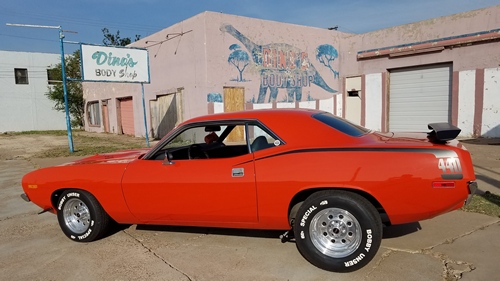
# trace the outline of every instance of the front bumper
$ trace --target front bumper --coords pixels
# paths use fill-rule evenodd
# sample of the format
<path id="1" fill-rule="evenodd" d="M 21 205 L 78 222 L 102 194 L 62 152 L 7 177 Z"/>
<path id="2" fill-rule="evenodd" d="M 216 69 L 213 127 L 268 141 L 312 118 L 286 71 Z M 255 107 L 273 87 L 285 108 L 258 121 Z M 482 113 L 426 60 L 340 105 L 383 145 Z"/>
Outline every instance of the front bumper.
<path id="1" fill-rule="evenodd" d="M 469 181 L 468 184 L 469 194 L 465 202 L 465 205 L 468 205 L 471 201 L 478 188 L 477 182 L 473 181 Z"/>
<path id="2" fill-rule="evenodd" d="M 30 202 L 31 201 L 28 196 L 24 193 L 22 195 L 21 193 L 21 198 L 27 202 Z"/>

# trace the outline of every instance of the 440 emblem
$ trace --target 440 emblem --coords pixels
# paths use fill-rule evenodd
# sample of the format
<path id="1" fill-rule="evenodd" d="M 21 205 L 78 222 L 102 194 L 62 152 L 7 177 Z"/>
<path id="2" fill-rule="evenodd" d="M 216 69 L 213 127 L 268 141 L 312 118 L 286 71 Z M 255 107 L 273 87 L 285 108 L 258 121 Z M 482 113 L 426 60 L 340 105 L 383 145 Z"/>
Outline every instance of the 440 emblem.
<path id="1" fill-rule="evenodd" d="M 442 170 L 442 173 L 460 173 L 463 171 L 462 170 L 459 158 L 451 157 L 449 158 L 439 158 L 438 163 L 438 168 Z"/>

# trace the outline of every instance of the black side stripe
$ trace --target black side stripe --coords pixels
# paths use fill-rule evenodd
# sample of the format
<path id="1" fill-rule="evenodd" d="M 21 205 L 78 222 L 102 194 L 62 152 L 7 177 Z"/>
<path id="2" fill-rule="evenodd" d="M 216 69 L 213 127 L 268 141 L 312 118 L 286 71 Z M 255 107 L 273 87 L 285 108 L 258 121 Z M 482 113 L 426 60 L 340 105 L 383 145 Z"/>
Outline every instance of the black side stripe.
<path id="1" fill-rule="evenodd" d="M 441 175 L 442 179 L 451 180 L 459 180 L 463 179 L 463 174 L 443 174 Z"/>
<path id="2" fill-rule="evenodd" d="M 457 153 L 453 150 L 439 149 L 417 148 L 313 148 L 309 149 L 304 149 L 288 151 L 266 156 L 255 159 L 256 161 L 280 156 L 289 154 L 304 153 L 330 152 L 399 152 L 416 153 L 420 153 L 433 154 L 437 158 L 458 157 Z"/>

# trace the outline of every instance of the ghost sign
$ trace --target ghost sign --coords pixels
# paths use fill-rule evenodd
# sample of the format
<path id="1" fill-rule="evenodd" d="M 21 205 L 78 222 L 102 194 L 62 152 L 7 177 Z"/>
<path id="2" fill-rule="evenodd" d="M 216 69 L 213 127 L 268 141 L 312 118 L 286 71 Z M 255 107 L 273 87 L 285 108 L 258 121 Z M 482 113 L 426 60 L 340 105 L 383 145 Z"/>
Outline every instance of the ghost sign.
<path id="1" fill-rule="evenodd" d="M 150 83 L 149 66 L 148 53 L 146 49 L 133 48 L 113 47 L 81 44 L 82 77 L 83 81 L 115 82 Z"/>

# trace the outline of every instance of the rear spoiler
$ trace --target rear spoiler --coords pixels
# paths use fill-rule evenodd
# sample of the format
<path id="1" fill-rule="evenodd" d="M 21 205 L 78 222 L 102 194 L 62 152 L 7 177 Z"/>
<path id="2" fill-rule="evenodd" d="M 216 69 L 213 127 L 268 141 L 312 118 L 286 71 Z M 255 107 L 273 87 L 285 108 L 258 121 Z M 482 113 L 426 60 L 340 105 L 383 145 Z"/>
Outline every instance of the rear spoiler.
<path id="1" fill-rule="evenodd" d="M 428 136 L 431 141 L 440 142 L 444 142 L 449 141 L 454 139 L 458 136 L 461 131 L 459 128 L 448 123 L 432 123 L 428 124 L 428 129 L 432 130 L 432 131 L 428 133 Z"/>

